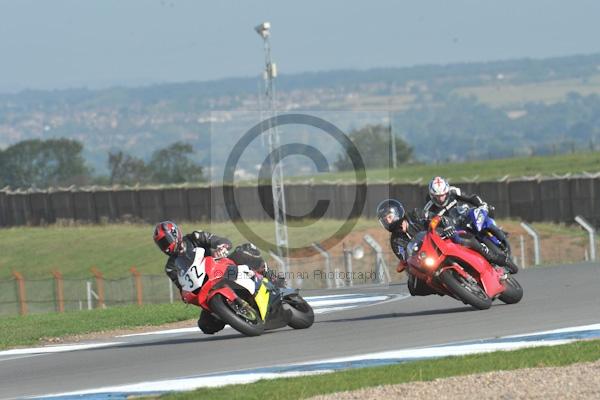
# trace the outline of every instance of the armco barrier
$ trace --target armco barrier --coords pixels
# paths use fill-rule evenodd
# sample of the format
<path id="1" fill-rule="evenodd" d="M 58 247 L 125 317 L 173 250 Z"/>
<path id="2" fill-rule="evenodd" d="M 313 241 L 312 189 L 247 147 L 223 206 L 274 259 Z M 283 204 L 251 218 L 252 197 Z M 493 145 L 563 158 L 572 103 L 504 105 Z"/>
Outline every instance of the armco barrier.
<path id="1" fill-rule="evenodd" d="M 24 225 L 36 226 L 64 220 L 90 223 L 131 220 L 151 222 L 164 219 L 215 222 L 230 220 L 222 187 L 171 187 L 167 188 L 131 188 L 119 189 L 95 188 L 16 191 L 0 190 L 0 226 L 5 227 Z M 497 218 L 517 218 L 532 222 L 543 221 L 572 223 L 574 215 L 581 215 L 597 227 L 600 221 L 600 176 L 498 181 L 494 182 L 470 182 L 457 184 L 465 193 L 477 193 L 490 204 L 495 205 Z M 423 207 L 427 194 L 426 184 L 396 183 L 370 183 L 365 193 L 360 185 L 336 183 L 289 184 L 284 187 L 288 214 L 297 217 L 346 219 L 350 214 L 356 199 L 365 205 L 360 215 L 373 218 L 378 202 L 391 196 L 402 201 L 407 209 Z M 268 220 L 272 214 L 272 194 L 270 185 L 261 185 L 257 187 L 233 187 L 233 198 L 238 214 L 232 217 L 247 220 Z M 324 209 L 316 206 L 320 200 L 326 200 L 328 206 Z M 363 199 L 359 198 L 362 193 L 367 196 Z"/>

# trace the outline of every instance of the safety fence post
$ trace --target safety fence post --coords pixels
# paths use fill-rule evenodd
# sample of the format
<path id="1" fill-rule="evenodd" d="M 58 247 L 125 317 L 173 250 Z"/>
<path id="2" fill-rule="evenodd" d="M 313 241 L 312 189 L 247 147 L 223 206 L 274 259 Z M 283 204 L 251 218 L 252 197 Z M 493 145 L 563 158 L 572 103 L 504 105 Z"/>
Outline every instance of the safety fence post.
<path id="1" fill-rule="evenodd" d="M 99 307 L 106 308 L 105 302 L 104 289 L 104 279 L 102 274 L 95 266 L 91 268 L 91 271 L 94 276 L 96 280 L 96 285 L 98 292 L 97 294 L 98 298 L 98 303 Z"/>
<path id="2" fill-rule="evenodd" d="M 575 216 L 575 221 L 584 229 L 588 232 L 589 238 L 589 244 L 590 248 L 589 253 L 589 258 L 592 262 L 596 260 L 596 253 L 595 234 L 595 230 L 593 226 L 586 220 L 581 216 Z"/>
<path id="3" fill-rule="evenodd" d="M 522 268 L 526 268 L 525 253 L 524 235 L 520 235 L 520 246 L 521 262 L 521 266 Z"/>
<path id="4" fill-rule="evenodd" d="M 136 293 L 137 305 L 140 306 L 143 304 L 143 291 L 141 275 L 137 269 L 133 265 L 130 270 L 133 276 L 135 284 L 136 289 Z"/>
<path id="5" fill-rule="evenodd" d="M 383 255 L 383 250 L 381 246 L 371 235 L 367 234 L 362 237 L 366 243 L 375 251 L 376 255 L 376 273 L 377 279 L 379 284 L 385 283 L 387 277 L 387 282 L 391 282 L 391 278 Z"/>
<path id="6" fill-rule="evenodd" d="M 331 257 L 329 253 L 319 244 L 317 243 L 313 243 L 312 246 L 319 253 L 325 258 L 325 264 L 326 272 L 325 270 L 326 276 L 326 280 L 327 288 L 330 289 L 332 288 L 332 280 L 331 261 Z"/>
<path id="7" fill-rule="evenodd" d="M 52 275 L 54 276 L 55 284 L 55 294 L 56 308 L 58 312 L 63 313 L 64 311 L 64 297 L 63 278 L 61 273 L 57 270 L 53 270 Z"/>
<path id="8" fill-rule="evenodd" d="M 20 312 L 21 315 L 26 315 L 28 312 L 26 297 L 25 282 L 23 277 L 18 271 L 13 271 L 12 274 L 16 279 L 19 298 Z"/>
<path id="9" fill-rule="evenodd" d="M 174 292 L 173 287 L 174 285 L 170 278 L 169 279 L 167 276 L 166 281 L 168 281 L 169 297 L 169 299 L 170 303 L 174 303 Z"/>
<path id="10" fill-rule="evenodd" d="M 345 243 L 343 243 L 343 251 L 344 263 L 346 274 L 346 284 L 348 284 L 351 288 L 353 285 L 353 268 L 352 261 L 353 253 L 352 249 L 348 248 L 347 248 Z"/>
<path id="11" fill-rule="evenodd" d="M 540 243 L 539 234 L 533 228 L 533 227 L 528 224 L 524 222 L 519 223 L 523 229 L 533 238 L 534 244 L 534 265 L 539 265 L 541 261 L 540 247 Z"/>

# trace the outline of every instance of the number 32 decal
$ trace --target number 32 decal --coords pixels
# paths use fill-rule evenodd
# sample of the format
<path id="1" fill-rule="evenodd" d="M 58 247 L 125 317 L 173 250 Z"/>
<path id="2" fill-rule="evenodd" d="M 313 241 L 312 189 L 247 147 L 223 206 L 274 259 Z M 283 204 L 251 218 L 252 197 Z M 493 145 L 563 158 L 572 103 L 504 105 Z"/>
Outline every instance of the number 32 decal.
<path id="1" fill-rule="evenodd" d="M 201 278 L 204 274 L 204 272 L 198 272 L 197 266 L 192 266 L 188 271 L 185 276 L 185 278 L 190 287 L 197 288 L 197 284 L 200 283 Z"/>

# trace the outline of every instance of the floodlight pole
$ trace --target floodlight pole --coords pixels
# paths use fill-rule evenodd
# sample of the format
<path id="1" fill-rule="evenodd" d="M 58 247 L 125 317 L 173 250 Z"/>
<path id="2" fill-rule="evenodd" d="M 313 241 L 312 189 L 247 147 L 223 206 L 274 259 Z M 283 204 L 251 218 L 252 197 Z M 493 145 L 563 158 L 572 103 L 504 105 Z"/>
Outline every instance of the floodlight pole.
<path id="1" fill-rule="evenodd" d="M 272 185 L 273 207 L 275 227 L 275 236 L 278 249 L 278 254 L 287 268 L 288 260 L 288 236 L 286 218 L 286 210 L 282 161 L 280 157 L 280 142 L 277 125 L 267 126 L 268 138 L 269 164 L 272 172 Z M 265 89 L 263 94 L 265 99 L 263 104 L 266 109 L 266 120 L 271 122 L 271 118 L 276 116 L 276 105 L 274 85 L 274 80 L 277 75 L 276 65 L 272 61 L 271 57 L 270 36 L 270 22 L 265 22 L 255 27 L 255 31 L 263 38 L 264 45 L 265 59 L 264 81 Z"/>
<path id="2" fill-rule="evenodd" d="M 391 98 L 389 102 L 388 116 L 389 122 L 388 120 L 388 125 L 390 137 L 390 147 L 391 151 L 390 155 L 391 161 L 391 167 L 395 170 L 397 167 L 397 162 L 396 143 L 396 139 L 393 127 L 393 115 Z"/>

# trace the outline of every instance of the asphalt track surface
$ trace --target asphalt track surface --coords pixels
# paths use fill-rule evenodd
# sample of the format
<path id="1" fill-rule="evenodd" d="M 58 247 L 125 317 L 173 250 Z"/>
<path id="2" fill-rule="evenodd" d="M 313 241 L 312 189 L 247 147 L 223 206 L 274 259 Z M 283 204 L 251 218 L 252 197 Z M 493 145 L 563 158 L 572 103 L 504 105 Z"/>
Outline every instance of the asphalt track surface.
<path id="1" fill-rule="evenodd" d="M 167 379 L 200 374 L 312 361 L 328 358 L 410 348 L 575 326 L 600 322 L 600 264 L 579 264 L 554 267 L 534 268 L 523 271 L 516 276 L 524 288 L 525 294 L 520 304 L 505 305 L 497 300 L 490 310 L 476 311 L 451 298 L 435 296 L 404 298 L 400 297 L 375 305 L 317 315 L 315 323 L 309 330 L 284 329 L 268 332 L 259 337 L 247 338 L 230 329 L 213 336 L 204 335 L 199 332 L 169 336 L 159 335 L 118 338 L 119 345 L 100 348 L 49 354 L 0 357 L 0 398 L 18 398 L 138 382 Z M 337 293 L 406 294 L 406 285 L 399 284 L 386 287 L 354 288 L 335 291 L 303 292 L 304 296 Z"/>

